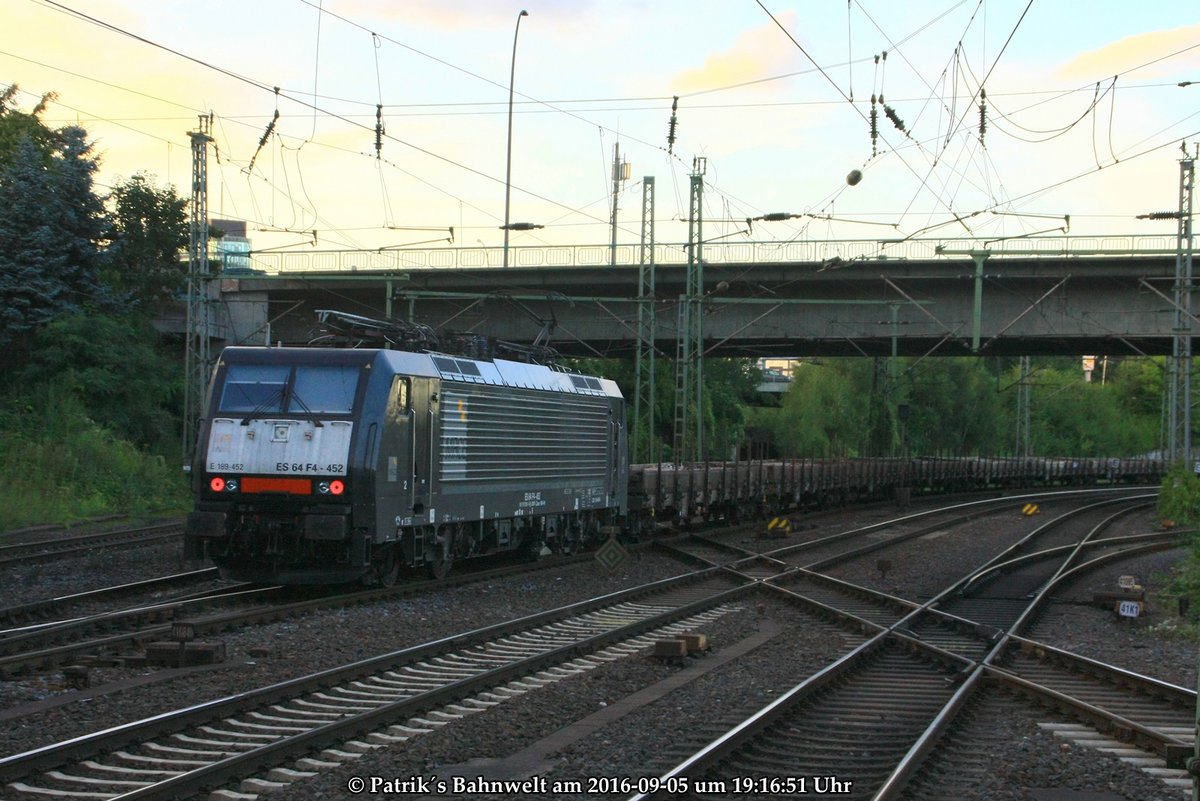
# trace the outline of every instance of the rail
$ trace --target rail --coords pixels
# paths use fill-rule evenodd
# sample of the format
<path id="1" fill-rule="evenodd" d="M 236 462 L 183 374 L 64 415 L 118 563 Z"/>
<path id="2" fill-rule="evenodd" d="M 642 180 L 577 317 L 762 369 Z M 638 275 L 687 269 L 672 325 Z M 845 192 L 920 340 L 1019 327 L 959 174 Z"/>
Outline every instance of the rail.
<path id="1" fill-rule="evenodd" d="M 1174 255 L 1178 250 L 1175 236 L 1113 235 L 994 238 L 908 238 L 856 240 L 821 240 L 710 242 L 703 245 L 703 261 L 707 264 L 762 264 L 846 262 L 857 260 L 885 260 L 966 258 L 974 251 L 987 251 L 991 257 L 1017 256 L 1138 257 Z M 248 268 L 228 269 L 227 276 L 280 275 L 305 272 L 362 272 L 428 269 L 503 269 L 504 251 L 503 247 L 443 247 L 365 250 L 314 250 L 294 253 L 250 251 Z M 509 267 L 551 269 L 577 267 L 636 266 L 642 262 L 642 250 L 639 244 L 618 245 L 614 251 L 610 244 L 513 246 L 509 247 Z M 654 262 L 659 265 L 687 264 L 688 256 L 686 243 L 659 243 L 654 246 Z"/>

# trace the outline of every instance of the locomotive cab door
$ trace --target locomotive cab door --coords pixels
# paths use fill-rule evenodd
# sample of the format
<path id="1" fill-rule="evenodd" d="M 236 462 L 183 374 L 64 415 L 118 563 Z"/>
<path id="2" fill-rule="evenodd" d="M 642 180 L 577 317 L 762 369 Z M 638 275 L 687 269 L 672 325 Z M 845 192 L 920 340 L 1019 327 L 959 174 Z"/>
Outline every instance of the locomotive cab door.
<path id="1" fill-rule="evenodd" d="M 429 514 L 434 482 L 434 439 L 437 429 L 438 380 L 415 377 L 411 379 L 411 470 L 413 491 L 411 507 L 412 514 L 419 517 Z"/>
<path id="2" fill-rule="evenodd" d="M 386 410 L 377 473 L 378 479 L 377 506 L 381 523 L 378 531 L 388 533 L 387 539 L 393 539 L 402 519 L 411 517 L 414 503 L 414 446 L 415 431 L 411 381 L 407 376 L 395 376 L 393 380 Z"/>

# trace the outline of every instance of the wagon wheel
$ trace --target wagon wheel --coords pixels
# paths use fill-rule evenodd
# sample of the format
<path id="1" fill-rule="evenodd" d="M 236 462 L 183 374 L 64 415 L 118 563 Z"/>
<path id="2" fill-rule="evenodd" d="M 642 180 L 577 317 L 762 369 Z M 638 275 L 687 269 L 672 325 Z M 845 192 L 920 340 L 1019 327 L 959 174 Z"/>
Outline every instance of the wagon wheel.
<path id="1" fill-rule="evenodd" d="M 559 553 L 565 556 L 569 556 L 574 554 L 579 550 L 581 538 L 577 526 L 572 525 L 564 532 L 560 536 L 557 541 Z"/>

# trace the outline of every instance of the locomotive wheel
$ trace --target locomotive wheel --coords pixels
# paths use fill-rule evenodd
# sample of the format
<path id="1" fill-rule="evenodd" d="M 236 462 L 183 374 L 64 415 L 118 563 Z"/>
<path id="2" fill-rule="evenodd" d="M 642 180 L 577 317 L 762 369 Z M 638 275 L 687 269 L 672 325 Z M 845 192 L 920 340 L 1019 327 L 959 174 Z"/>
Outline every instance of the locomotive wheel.
<path id="1" fill-rule="evenodd" d="M 373 584 L 385 588 L 395 586 L 400 570 L 400 564 L 395 547 L 387 546 L 372 562 L 372 569 L 370 575 Z"/>
<path id="2" fill-rule="evenodd" d="M 454 543 L 456 538 L 454 527 L 443 527 L 435 539 L 432 548 L 432 555 L 427 548 L 427 561 L 429 573 L 432 578 L 439 580 L 444 579 L 449 573 L 453 563 Z"/>
<path id="3" fill-rule="evenodd" d="M 453 562 L 453 558 L 447 554 L 442 554 L 428 564 L 429 573 L 431 577 L 437 580 L 444 579 L 450 572 Z"/>

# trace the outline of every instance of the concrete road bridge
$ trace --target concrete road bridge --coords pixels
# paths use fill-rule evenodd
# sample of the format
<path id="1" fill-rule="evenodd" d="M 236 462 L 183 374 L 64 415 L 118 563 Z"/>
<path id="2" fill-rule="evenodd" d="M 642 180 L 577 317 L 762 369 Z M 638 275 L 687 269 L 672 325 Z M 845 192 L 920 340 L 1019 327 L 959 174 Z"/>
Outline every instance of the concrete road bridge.
<path id="1" fill-rule="evenodd" d="M 1176 236 L 1113 235 L 1040 237 L 998 240 L 934 239 L 705 243 L 701 249 L 702 279 L 700 305 L 705 356 L 917 355 L 1170 354 L 1176 313 L 1172 298 L 1177 256 Z M 391 318 L 518 343 L 532 343 L 553 320 L 552 346 L 567 356 L 627 356 L 635 353 L 640 307 L 654 314 L 654 343 L 660 355 L 673 356 L 679 331 L 678 312 L 687 287 L 688 255 L 685 244 L 656 244 L 652 253 L 636 245 L 512 247 L 504 269 L 502 249 L 477 247 L 295 253 L 250 253 L 248 266 L 224 272 L 210 285 L 215 337 L 229 344 L 305 344 L 318 334 L 316 309 L 335 309 L 363 316 Z"/>

